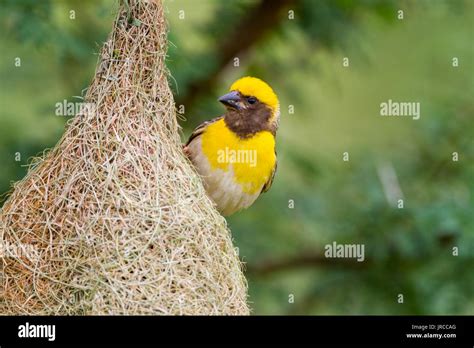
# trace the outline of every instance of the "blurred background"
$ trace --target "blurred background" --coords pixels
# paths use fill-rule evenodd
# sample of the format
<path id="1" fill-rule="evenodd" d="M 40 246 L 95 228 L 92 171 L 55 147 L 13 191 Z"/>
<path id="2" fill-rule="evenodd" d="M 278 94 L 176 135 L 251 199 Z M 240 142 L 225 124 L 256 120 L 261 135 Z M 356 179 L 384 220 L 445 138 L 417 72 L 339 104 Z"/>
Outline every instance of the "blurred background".
<path id="1" fill-rule="evenodd" d="M 474 314 L 474 223 L 473 218 L 474 158 L 474 1 L 462 0 L 405 1 L 348 0 L 165 0 L 170 42 L 167 63 L 172 76 L 169 82 L 182 113 L 183 142 L 198 123 L 222 114 L 225 109 L 216 101 L 240 75 L 256 75 L 270 83 L 281 100 L 281 124 L 277 139 L 279 166 L 272 189 L 250 208 L 227 219 L 242 260 L 246 263 L 251 305 L 255 314 Z M 55 145 L 62 133 L 67 118 L 55 116 L 55 104 L 64 100 L 79 101 L 93 76 L 100 49 L 111 28 L 118 1 L 42 0 L 0 0 L 0 193 L 6 193 L 13 182 L 24 177 L 30 158 Z M 380 103 L 390 100 L 421 103 L 421 118 L 380 116 Z M 365 244 L 365 260 L 324 258 L 324 246 L 332 243 Z M 393 202 L 403 198 L 403 209 Z M 453 153 L 458 153 L 458 161 L 453 161 Z M 0 206 L 7 196 L 1 195 Z"/>

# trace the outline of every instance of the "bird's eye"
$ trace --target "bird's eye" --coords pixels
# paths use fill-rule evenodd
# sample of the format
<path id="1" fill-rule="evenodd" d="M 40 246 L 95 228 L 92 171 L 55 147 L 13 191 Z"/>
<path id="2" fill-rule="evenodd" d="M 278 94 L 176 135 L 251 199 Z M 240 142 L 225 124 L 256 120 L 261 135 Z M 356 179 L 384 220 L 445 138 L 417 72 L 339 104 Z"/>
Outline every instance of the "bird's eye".
<path id="1" fill-rule="evenodd" d="M 247 100 L 249 104 L 254 104 L 257 100 L 256 98 L 251 96 L 252 97 L 248 97 Z"/>

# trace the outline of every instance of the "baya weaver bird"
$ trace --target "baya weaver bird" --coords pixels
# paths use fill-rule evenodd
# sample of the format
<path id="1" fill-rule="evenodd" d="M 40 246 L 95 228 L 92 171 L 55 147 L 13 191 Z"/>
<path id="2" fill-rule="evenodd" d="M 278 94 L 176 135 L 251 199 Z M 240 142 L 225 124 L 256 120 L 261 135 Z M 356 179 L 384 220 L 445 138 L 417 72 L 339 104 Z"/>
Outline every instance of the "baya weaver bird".
<path id="1" fill-rule="evenodd" d="M 277 167 L 277 161 L 275 147 L 275 137 L 279 122 L 280 111 L 278 98 L 270 86 L 260 79 L 253 77 L 243 77 L 233 83 L 229 92 L 218 99 L 227 109 L 224 115 L 203 123 L 194 130 L 184 147 L 184 151 L 196 168 L 202 179 L 207 193 L 215 203 L 218 210 L 224 215 L 230 215 L 253 204 L 260 194 L 269 190 L 272 184 Z"/>

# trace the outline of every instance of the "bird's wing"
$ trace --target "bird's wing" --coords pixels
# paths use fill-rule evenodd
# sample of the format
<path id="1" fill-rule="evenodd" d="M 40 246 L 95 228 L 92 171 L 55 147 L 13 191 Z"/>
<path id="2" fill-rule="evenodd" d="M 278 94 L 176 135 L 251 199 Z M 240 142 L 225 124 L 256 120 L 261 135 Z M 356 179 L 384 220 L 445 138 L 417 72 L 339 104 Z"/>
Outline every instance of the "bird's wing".
<path id="1" fill-rule="evenodd" d="M 268 180 L 264 185 L 262 189 L 261 193 L 267 192 L 270 188 L 272 185 L 275 175 L 275 174 L 277 170 L 277 165 L 278 163 L 276 158 L 275 160 L 275 164 L 272 171 L 270 178 Z M 276 154 L 276 149 L 275 151 L 275 156 Z"/>
<path id="2" fill-rule="evenodd" d="M 211 124 L 216 122 L 223 118 L 223 116 L 221 116 L 204 122 L 199 125 L 199 126 L 195 128 L 190 137 L 185 145 L 186 148 L 194 139 L 202 134 L 206 128 L 208 126 Z"/>

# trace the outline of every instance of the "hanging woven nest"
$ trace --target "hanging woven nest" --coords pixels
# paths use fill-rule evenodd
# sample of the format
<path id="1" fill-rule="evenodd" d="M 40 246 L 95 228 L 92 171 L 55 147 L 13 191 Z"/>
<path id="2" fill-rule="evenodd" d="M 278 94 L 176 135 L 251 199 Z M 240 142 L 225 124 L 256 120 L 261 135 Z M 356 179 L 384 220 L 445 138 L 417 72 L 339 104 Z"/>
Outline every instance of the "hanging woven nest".
<path id="1" fill-rule="evenodd" d="M 165 64 L 167 44 L 165 19 L 160 1 L 131 0 L 120 7 L 112 32 L 103 47 L 94 78 L 85 96 L 88 107 L 69 122 L 65 133 L 56 146 L 32 164 L 26 177 L 14 185 L 12 193 L 0 211 L 0 242 L 10 251 L 0 260 L 0 313 L 46 315 L 57 314 L 86 315 L 99 314 L 248 314 L 246 282 L 224 218 L 220 216 L 207 196 L 199 178 L 182 152 L 172 93 L 169 89 Z"/>

